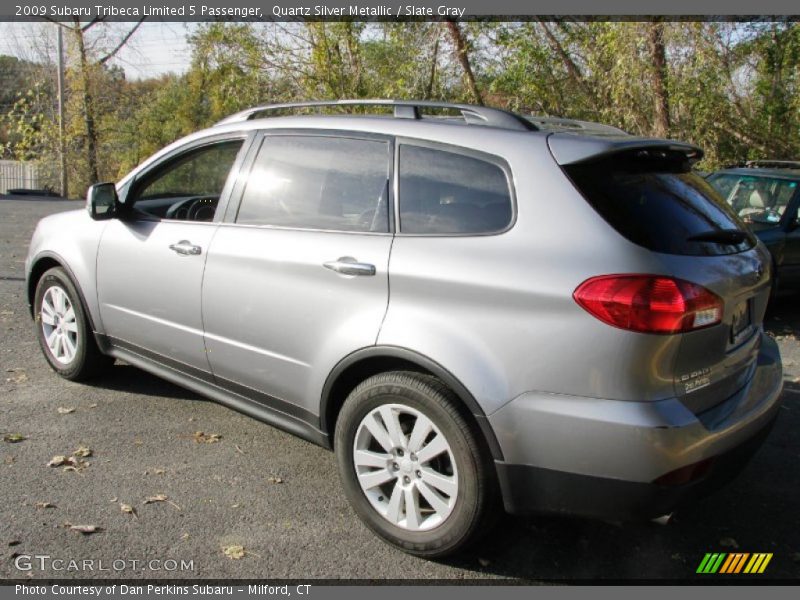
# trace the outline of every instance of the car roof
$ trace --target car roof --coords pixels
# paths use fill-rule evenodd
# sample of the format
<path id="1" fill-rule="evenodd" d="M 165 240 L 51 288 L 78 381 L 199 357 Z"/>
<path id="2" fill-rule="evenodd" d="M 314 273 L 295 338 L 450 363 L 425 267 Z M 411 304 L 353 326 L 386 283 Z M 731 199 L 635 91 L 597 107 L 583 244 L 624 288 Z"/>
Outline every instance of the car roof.
<path id="1" fill-rule="evenodd" d="M 649 151 L 661 149 L 683 152 L 694 160 L 702 158 L 702 150 L 693 145 L 670 140 L 634 137 L 612 126 L 562 118 L 526 116 L 506 110 L 482 106 L 425 101 L 376 99 L 325 101 L 258 106 L 233 114 L 214 125 L 175 141 L 144 161 L 117 184 L 122 186 L 134 175 L 161 157 L 187 143 L 220 134 L 240 134 L 260 130 L 315 130 L 343 131 L 411 138 L 457 145 L 506 157 L 507 152 L 518 143 L 545 143 L 559 164 L 582 161 L 608 154 L 639 148 Z M 334 110 L 355 106 L 389 109 L 393 112 L 358 114 L 348 113 L 322 114 L 319 109 Z M 442 109 L 450 113 L 446 116 L 429 114 Z M 296 113 L 312 110 L 311 114 Z"/>

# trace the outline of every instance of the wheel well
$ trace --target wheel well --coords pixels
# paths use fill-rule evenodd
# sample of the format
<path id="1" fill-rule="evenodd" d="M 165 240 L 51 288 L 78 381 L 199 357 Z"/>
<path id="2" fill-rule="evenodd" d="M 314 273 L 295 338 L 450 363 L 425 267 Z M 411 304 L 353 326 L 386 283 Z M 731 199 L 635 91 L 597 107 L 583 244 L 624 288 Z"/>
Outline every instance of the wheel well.
<path id="1" fill-rule="evenodd" d="M 34 298 L 37 284 L 42 275 L 48 270 L 54 267 L 60 267 L 64 266 L 55 259 L 51 257 L 43 257 L 36 262 L 33 267 L 29 276 L 27 293 L 29 308 L 33 315 Z"/>
<path id="2" fill-rule="evenodd" d="M 325 386 L 327 393 L 323 392 L 321 421 L 322 431 L 328 433 L 331 447 L 333 447 L 333 434 L 340 411 L 349 394 L 363 381 L 377 374 L 392 371 L 411 371 L 436 377 L 451 389 L 459 400 L 463 415 L 473 423 L 481 433 L 493 458 L 502 460 L 502 452 L 488 421 L 467 390 L 449 374 L 445 376 L 436 369 L 427 368 L 410 358 L 394 356 L 381 355 L 366 357 L 351 364 L 335 376 L 334 380 Z"/>

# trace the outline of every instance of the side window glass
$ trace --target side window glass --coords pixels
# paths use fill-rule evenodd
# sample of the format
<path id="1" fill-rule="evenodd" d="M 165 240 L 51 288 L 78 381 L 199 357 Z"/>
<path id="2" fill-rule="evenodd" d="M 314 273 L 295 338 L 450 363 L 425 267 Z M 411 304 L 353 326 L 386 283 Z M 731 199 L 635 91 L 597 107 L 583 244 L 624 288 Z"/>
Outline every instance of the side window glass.
<path id="1" fill-rule="evenodd" d="M 195 221 L 213 221 L 219 199 L 243 141 L 236 140 L 212 144 L 192 150 L 159 167 L 147 174 L 139 181 L 135 182 L 131 200 L 135 212 L 160 218 Z"/>
<path id="2" fill-rule="evenodd" d="M 380 141 L 322 136 L 291 136 L 277 135 L 265 137 L 246 185 L 237 217 L 237 223 L 354 232 L 389 232 L 388 212 L 389 143 Z"/>
<path id="3" fill-rule="evenodd" d="M 512 220 L 512 201 L 505 172 L 497 164 L 462 154 L 413 145 L 401 145 L 399 160 L 399 190 L 400 230 L 404 233 L 427 234 L 475 234 L 497 232 L 506 228 Z"/>

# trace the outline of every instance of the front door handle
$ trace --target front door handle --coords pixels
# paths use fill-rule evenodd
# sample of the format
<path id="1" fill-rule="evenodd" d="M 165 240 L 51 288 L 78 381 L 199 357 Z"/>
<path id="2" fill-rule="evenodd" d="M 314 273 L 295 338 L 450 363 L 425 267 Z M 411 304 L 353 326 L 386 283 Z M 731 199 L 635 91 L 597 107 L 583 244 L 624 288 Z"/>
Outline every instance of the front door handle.
<path id="1" fill-rule="evenodd" d="M 182 240 L 177 243 L 169 245 L 169 248 L 178 254 L 183 255 L 201 255 L 201 247 L 193 244 L 187 240 Z"/>
<path id="2" fill-rule="evenodd" d="M 371 264 L 357 262 L 354 257 L 345 256 L 333 261 L 326 262 L 322 265 L 326 268 L 343 275 L 354 276 L 374 276 L 376 272 L 375 266 Z"/>

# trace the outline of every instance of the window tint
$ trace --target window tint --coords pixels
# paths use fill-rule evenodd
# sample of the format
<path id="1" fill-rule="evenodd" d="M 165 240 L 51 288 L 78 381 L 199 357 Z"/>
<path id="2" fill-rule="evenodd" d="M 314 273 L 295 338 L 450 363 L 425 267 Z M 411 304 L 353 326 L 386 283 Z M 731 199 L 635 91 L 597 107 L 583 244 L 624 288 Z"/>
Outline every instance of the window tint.
<path id="1" fill-rule="evenodd" d="M 505 171 L 495 164 L 466 155 L 413 145 L 401 145 L 399 161 L 399 190 L 400 230 L 405 233 L 438 234 L 459 234 L 496 232 L 505 229 L 512 220 L 512 204 Z"/>
<path id="2" fill-rule="evenodd" d="M 388 198 L 389 146 L 387 142 L 322 136 L 269 136 L 264 139 L 246 186 L 237 218 L 238 223 L 359 232 L 388 232 Z"/>
<path id="3" fill-rule="evenodd" d="M 710 182 L 723 196 L 737 214 L 746 222 L 778 225 L 789 203 L 797 190 L 798 182 L 786 179 L 736 174 L 719 174 L 709 178 Z"/>
<path id="4" fill-rule="evenodd" d="M 242 140 L 234 140 L 208 145 L 188 152 L 147 174 L 134 185 L 133 195 L 130 201 L 138 212 L 161 218 L 200 221 L 212 221 L 218 201 L 239 150 L 243 144 Z"/>
<path id="5" fill-rule="evenodd" d="M 716 241 L 712 235 L 720 230 L 747 231 L 728 204 L 706 180 L 691 172 L 684 158 L 667 156 L 665 152 L 659 157 L 636 151 L 635 153 L 616 155 L 592 162 L 566 166 L 565 171 L 586 199 L 602 217 L 622 235 L 634 243 L 657 252 L 681 255 L 714 255 L 735 253 L 751 248 L 756 242 L 749 233 L 741 242 L 734 243 L 721 237 Z"/>

